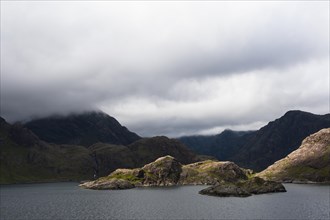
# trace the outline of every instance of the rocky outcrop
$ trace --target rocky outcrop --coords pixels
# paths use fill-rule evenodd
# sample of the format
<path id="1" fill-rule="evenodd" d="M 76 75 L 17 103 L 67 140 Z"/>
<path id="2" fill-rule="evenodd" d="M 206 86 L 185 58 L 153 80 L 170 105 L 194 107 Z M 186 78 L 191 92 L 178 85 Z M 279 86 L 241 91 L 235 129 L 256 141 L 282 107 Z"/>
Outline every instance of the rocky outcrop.
<path id="1" fill-rule="evenodd" d="M 108 190 L 109 189 L 116 189 L 114 184 L 111 183 L 115 180 L 124 180 L 130 183 L 134 186 L 170 186 L 178 184 L 182 170 L 182 165 L 176 159 L 171 156 L 167 156 L 156 159 L 157 160 L 151 163 L 147 164 L 141 168 L 133 169 L 118 169 L 113 172 L 108 176 L 100 178 L 94 181 L 84 183 L 84 184 L 79 185 L 85 188 L 98 189 L 100 185 L 103 189 L 109 186 Z M 117 188 L 122 190 L 123 186 L 119 184 Z"/>
<path id="2" fill-rule="evenodd" d="M 282 184 L 270 181 L 266 181 L 258 177 L 248 178 L 247 174 L 251 171 L 242 169 L 232 162 L 206 161 L 185 165 L 181 165 L 176 159 L 170 156 L 166 156 L 160 158 L 153 162 L 146 165 L 141 168 L 131 169 L 118 169 L 109 175 L 90 182 L 86 182 L 80 185 L 81 187 L 89 189 L 128 189 L 141 186 L 161 186 L 184 185 L 192 184 L 197 185 L 216 185 L 200 191 L 200 194 L 220 196 L 234 196 L 245 197 L 253 194 L 257 194 L 273 192 L 285 192 L 286 190 Z"/>
<path id="3" fill-rule="evenodd" d="M 210 160 L 186 165 L 182 165 L 174 158 L 170 156 L 166 156 L 160 158 L 153 162 L 146 165 L 141 168 L 131 169 L 118 169 L 110 174 L 110 176 L 102 177 L 94 181 L 84 183 L 79 186 L 89 189 L 128 189 L 140 186 L 161 186 L 184 185 L 192 184 L 197 185 L 216 185 L 200 191 L 200 194 L 220 196 L 234 196 L 245 197 L 253 194 L 257 194 L 273 192 L 285 192 L 286 190 L 282 184 L 270 181 L 266 181 L 258 177 L 249 178 L 247 175 L 251 174 L 251 170 L 246 170 L 239 167 L 235 164 L 231 162 L 226 162 L 212 161 Z"/>
<path id="4" fill-rule="evenodd" d="M 98 181 L 88 182 L 81 184 L 79 185 L 84 188 L 100 190 L 109 189 L 128 189 L 136 187 L 130 182 L 130 181 L 122 179 L 112 178 L 114 179 L 108 179 L 107 181 L 103 181 L 99 180 Z"/>
<path id="5" fill-rule="evenodd" d="M 314 134 L 311 135 L 305 139 L 303 141 L 301 145 L 298 149 L 294 151 L 284 158 L 276 162 L 265 170 L 261 172 L 257 175 L 263 178 L 276 181 L 287 182 L 298 182 L 302 183 L 315 182 L 330 182 L 330 128 L 326 128 L 328 129 L 323 129 Z"/>
<path id="6" fill-rule="evenodd" d="M 223 197 L 227 197 L 231 196 L 238 197 L 245 197 L 250 196 L 254 194 L 258 194 L 278 192 L 286 192 L 286 190 L 282 184 L 277 182 L 269 181 L 264 180 L 258 177 L 254 177 L 248 180 L 235 183 L 228 183 L 228 182 L 209 187 L 200 191 L 199 193 L 205 195 L 209 195 Z"/>
<path id="7" fill-rule="evenodd" d="M 213 185 L 222 182 L 233 182 L 241 180 L 244 180 L 248 178 L 245 171 L 234 163 L 226 161 L 224 162 L 208 160 L 206 161 L 197 162 L 195 163 L 182 166 L 182 172 L 180 176 L 180 184 L 185 185 L 199 185 L 203 184 L 208 185 Z"/>
<path id="8" fill-rule="evenodd" d="M 148 186 L 167 186 L 176 185 L 180 179 L 180 175 L 182 171 L 182 165 L 174 158 L 170 156 L 166 156 L 160 158 L 153 162 L 146 165 L 142 168 L 142 170 L 144 174 L 143 185 Z"/>

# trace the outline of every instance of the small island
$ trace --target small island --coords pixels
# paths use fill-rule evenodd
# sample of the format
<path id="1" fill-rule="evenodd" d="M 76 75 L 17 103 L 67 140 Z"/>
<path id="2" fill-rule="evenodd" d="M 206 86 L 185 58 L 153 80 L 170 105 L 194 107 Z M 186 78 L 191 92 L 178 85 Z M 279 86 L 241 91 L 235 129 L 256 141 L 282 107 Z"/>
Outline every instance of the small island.
<path id="1" fill-rule="evenodd" d="M 284 186 L 280 183 L 264 180 L 258 177 L 254 177 L 251 170 L 244 169 L 232 162 L 224 162 L 209 160 L 183 165 L 171 156 L 167 156 L 159 158 L 153 162 L 145 165 L 141 168 L 129 169 L 117 169 L 109 175 L 98 179 L 80 184 L 81 188 L 103 190 L 107 189 L 111 190 L 130 189 L 136 187 L 161 186 L 188 185 L 213 185 L 201 191 L 200 194 L 219 196 L 230 196 L 245 197 L 254 194 L 277 192 L 286 192 Z"/>

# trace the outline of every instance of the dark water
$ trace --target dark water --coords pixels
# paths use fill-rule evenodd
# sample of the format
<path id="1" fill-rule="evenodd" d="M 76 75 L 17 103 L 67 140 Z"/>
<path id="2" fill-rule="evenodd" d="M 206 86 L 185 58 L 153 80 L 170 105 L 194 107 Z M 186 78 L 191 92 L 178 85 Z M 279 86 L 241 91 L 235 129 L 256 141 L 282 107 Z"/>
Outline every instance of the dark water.
<path id="1" fill-rule="evenodd" d="M 330 204 L 329 186 L 286 184 L 287 193 L 264 194 L 245 198 L 223 198 L 199 195 L 198 191 L 206 187 L 203 186 L 194 186 L 159 188 L 141 188 L 119 191 L 99 191 L 80 189 L 76 183 L 53 183 L 49 184 L 39 184 L 23 185 L 1 186 L 1 208 L 0 213 L 1 219 L 329 219 Z"/>

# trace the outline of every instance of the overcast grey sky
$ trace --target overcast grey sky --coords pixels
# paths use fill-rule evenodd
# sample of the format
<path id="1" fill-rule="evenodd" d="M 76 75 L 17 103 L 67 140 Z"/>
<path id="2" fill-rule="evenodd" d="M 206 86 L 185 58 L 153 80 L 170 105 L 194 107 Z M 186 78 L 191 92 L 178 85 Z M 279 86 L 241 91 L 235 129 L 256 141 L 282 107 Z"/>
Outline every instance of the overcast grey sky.
<path id="1" fill-rule="evenodd" d="M 133 2 L 41 1 L 1 1 L 1 116 L 11 122 L 56 114 L 99 109 L 114 117 L 131 130 L 143 136 L 163 135 L 176 136 L 195 134 L 215 134 L 227 128 L 239 130 L 257 129 L 292 109 L 297 109 L 322 114 L 329 113 L 329 1 L 311 1 L 225 2 L 183 1 Z"/>

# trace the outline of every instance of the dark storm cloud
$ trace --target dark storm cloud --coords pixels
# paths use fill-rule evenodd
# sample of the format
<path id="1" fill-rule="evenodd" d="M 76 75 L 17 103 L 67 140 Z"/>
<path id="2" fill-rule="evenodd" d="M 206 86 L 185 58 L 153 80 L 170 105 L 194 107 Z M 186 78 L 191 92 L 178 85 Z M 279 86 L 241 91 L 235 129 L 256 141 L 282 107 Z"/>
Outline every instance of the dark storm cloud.
<path id="1" fill-rule="evenodd" d="M 10 121 L 21 120 L 53 114 L 61 114 L 92 109 L 100 109 L 115 117 L 128 127 L 143 135 L 165 134 L 169 135 L 216 132 L 226 127 L 239 128 L 255 128 L 293 108 L 323 113 L 328 111 L 328 85 L 324 79 L 328 76 L 329 68 L 329 2 L 204 2 L 55 2 L 1 2 L 1 115 Z"/>

